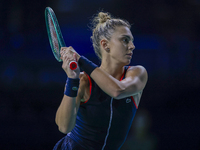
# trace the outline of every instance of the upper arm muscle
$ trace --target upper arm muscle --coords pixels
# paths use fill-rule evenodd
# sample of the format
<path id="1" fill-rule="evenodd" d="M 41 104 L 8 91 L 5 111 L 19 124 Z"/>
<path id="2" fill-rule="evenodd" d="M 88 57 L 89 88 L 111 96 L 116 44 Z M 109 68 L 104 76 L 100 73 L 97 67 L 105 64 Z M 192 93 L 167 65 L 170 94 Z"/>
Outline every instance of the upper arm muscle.
<path id="1" fill-rule="evenodd" d="M 147 80 L 147 73 L 145 68 L 141 66 L 133 66 L 131 67 L 130 67 L 126 74 L 126 75 L 125 79 L 120 82 L 122 89 L 119 93 L 117 97 L 117 99 L 119 99 L 125 97 L 134 95 L 143 90 L 146 84 Z"/>

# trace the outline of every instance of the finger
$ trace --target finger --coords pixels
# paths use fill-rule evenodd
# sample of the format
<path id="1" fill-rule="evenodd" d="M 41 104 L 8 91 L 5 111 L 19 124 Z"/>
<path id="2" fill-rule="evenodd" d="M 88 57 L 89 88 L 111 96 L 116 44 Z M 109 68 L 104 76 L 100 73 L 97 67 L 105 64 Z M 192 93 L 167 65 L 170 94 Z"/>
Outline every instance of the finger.
<path id="1" fill-rule="evenodd" d="M 74 51 L 73 56 L 74 60 L 77 61 L 77 57 L 75 52 Z"/>
<path id="2" fill-rule="evenodd" d="M 67 69 L 68 71 L 68 67 L 69 59 L 66 57 L 64 57 L 63 60 L 62 68 Z"/>
<path id="3" fill-rule="evenodd" d="M 61 47 L 60 53 L 68 53 L 69 49 L 69 47 Z"/>
<path id="4" fill-rule="evenodd" d="M 61 47 L 60 54 L 62 56 L 64 52 L 65 47 Z"/>
<path id="5" fill-rule="evenodd" d="M 76 60 L 73 58 L 75 57 L 69 57 L 67 54 L 64 58 L 63 63 L 65 63 L 67 65 L 72 61 Z"/>
<path id="6" fill-rule="evenodd" d="M 70 47 L 61 47 L 62 50 L 64 50 Z"/>
<path id="7" fill-rule="evenodd" d="M 60 51 L 61 52 L 63 52 L 65 48 L 66 47 L 62 47 Z"/>

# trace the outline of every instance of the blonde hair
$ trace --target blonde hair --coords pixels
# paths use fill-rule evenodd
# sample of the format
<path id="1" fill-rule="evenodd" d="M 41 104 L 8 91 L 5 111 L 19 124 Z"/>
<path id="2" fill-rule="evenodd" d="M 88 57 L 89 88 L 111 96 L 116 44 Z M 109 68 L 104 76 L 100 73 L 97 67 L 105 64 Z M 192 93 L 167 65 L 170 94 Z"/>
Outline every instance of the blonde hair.
<path id="1" fill-rule="evenodd" d="M 94 50 L 97 56 L 101 59 L 102 59 L 102 57 L 100 47 L 100 41 L 105 38 L 105 39 L 110 40 L 112 35 L 115 30 L 116 27 L 121 26 L 125 26 L 129 28 L 130 30 L 131 26 L 128 21 L 126 21 L 121 19 L 110 17 L 112 16 L 108 13 L 103 12 L 99 12 L 94 18 L 92 22 L 92 27 L 93 35 L 91 37 L 93 45 Z"/>

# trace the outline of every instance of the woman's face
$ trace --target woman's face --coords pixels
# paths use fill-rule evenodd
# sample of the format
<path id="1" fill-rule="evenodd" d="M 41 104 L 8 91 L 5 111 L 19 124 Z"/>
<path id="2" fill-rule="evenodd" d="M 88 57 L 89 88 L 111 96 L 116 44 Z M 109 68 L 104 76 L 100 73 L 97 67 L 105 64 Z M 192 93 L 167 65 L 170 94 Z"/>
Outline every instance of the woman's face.
<path id="1" fill-rule="evenodd" d="M 114 32 L 113 33 L 109 42 L 108 41 L 108 46 L 110 50 L 110 52 L 109 53 L 111 58 L 118 63 L 124 63 L 122 64 L 127 65 L 131 62 L 133 51 L 135 48 L 134 44 L 133 43 L 133 36 L 129 28 L 125 26 L 118 26 L 120 27 L 116 27 Z"/>

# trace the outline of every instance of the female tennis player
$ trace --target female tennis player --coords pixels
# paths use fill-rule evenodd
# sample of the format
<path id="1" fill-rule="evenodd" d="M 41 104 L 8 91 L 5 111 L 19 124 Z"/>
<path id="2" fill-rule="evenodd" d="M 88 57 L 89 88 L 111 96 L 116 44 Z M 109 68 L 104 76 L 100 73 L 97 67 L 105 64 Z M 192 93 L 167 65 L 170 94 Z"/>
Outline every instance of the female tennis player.
<path id="1" fill-rule="evenodd" d="M 147 73 L 145 68 L 141 66 L 127 66 L 131 62 L 133 51 L 135 47 L 133 43 L 133 36 L 130 30 L 131 26 L 127 21 L 111 17 L 109 13 L 100 12 L 93 20 L 93 34 L 91 38 L 95 52 L 101 60 L 101 65 L 99 67 L 83 56 L 81 56 L 71 47 L 63 47 L 61 50 L 61 58 L 63 61 L 62 67 L 68 76 L 63 98 L 56 114 L 56 122 L 61 132 L 67 134 L 64 138 L 63 138 L 55 145 L 54 150 L 118 150 L 123 144 L 126 139 L 128 133 L 139 104 L 142 93 L 147 81 Z M 71 70 L 68 64 L 72 61 L 78 61 L 78 68 L 75 70 Z M 80 67 L 84 72 L 80 73 Z"/>

